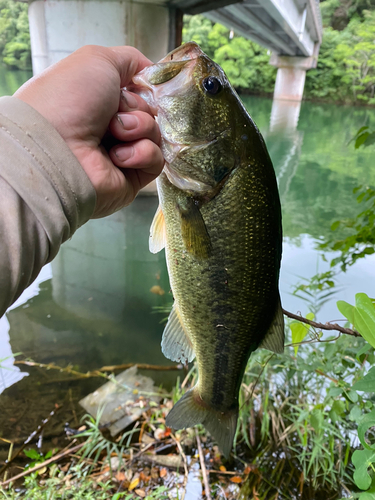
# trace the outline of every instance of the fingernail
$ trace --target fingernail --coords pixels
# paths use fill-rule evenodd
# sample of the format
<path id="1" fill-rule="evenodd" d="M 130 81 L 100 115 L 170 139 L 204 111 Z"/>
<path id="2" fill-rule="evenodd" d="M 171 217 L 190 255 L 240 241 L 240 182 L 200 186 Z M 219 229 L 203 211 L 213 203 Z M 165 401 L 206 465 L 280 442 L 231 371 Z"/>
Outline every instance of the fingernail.
<path id="1" fill-rule="evenodd" d="M 137 128 L 138 124 L 139 124 L 138 119 L 137 117 L 132 115 L 121 113 L 117 113 L 117 118 L 121 126 L 126 130 L 131 130 Z"/>
<path id="2" fill-rule="evenodd" d="M 129 109 L 134 109 L 138 108 L 138 104 L 137 99 L 133 95 L 126 91 L 125 90 L 121 90 L 121 99 Z"/>
<path id="3" fill-rule="evenodd" d="M 132 146 L 127 146 L 125 147 L 118 147 L 118 148 L 114 150 L 114 152 L 116 156 L 119 160 L 124 162 L 128 160 L 133 156 L 134 152 L 134 147 Z"/>

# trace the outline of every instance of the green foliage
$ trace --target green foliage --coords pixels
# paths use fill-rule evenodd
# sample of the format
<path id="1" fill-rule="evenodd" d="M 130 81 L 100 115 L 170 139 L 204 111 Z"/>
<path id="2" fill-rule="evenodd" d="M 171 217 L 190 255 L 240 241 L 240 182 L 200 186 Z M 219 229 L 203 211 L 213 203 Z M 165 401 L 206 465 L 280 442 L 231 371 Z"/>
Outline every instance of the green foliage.
<path id="1" fill-rule="evenodd" d="M 375 190 L 369 187 L 360 187 L 353 189 L 354 194 L 360 192 L 357 196 L 357 202 L 366 206 L 355 217 L 334 222 L 331 227 L 333 233 L 339 229 L 344 229 L 346 236 L 341 239 L 336 239 L 332 233 L 325 242 L 320 244 L 319 248 L 323 250 L 340 251 L 340 256 L 335 258 L 331 262 L 332 267 L 340 264 L 342 270 L 344 271 L 358 260 L 368 255 L 375 253 Z"/>
<path id="2" fill-rule="evenodd" d="M 27 11 L 28 5 L 22 2 L 17 2 L 13 0 L 0 0 L 0 60 L 8 66 L 13 68 L 24 69 L 31 69 L 31 55 L 29 27 Z"/>
<path id="3" fill-rule="evenodd" d="M 79 452 L 83 458 L 91 458 L 94 466 L 97 463 L 101 455 L 105 454 L 109 463 L 110 468 L 111 467 L 110 458 L 114 453 L 121 458 L 123 455 L 125 448 L 129 448 L 132 437 L 134 433 L 139 432 L 139 429 L 133 429 L 123 433 L 119 442 L 115 442 L 105 435 L 105 429 L 102 429 L 100 425 L 100 419 L 104 408 L 97 411 L 96 419 L 89 415 L 84 416 L 86 428 L 87 429 L 76 435 L 76 437 L 86 438 L 84 445 Z"/>
<path id="4" fill-rule="evenodd" d="M 303 474 L 306 488 L 310 487 L 316 492 L 311 494 L 311 498 L 326 498 L 315 493 L 322 487 L 331 488 L 335 491 L 339 491 L 339 484 L 343 481 L 350 484 L 351 470 L 350 460 L 353 435 L 358 420 L 363 413 L 372 409 L 372 402 L 352 388 L 353 382 L 362 379 L 363 373 L 374 361 L 374 351 L 371 347 L 357 358 L 357 353 L 366 345 L 364 339 L 342 336 L 333 342 L 320 339 L 320 334 L 312 332 L 313 336 L 310 342 L 300 346 L 298 358 L 294 356 L 293 345 L 286 349 L 285 354 L 277 357 L 262 350 L 256 352 L 251 358 L 245 374 L 244 384 L 252 390 L 252 398 L 246 390 L 242 396 L 245 401 L 240 413 L 240 427 L 239 440 L 245 440 L 256 454 L 256 463 L 265 467 L 264 460 L 267 452 L 282 456 L 287 457 Z M 249 435 L 249 428 L 256 426 L 255 439 Z M 291 490 L 290 498 L 301 498 L 297 495 L 294 497 Z"/>
<path id="5" fill-rule="evenodd" d="M 374 92 L 375 80 L 375 47 L 373 41 L 375 37 L 375 12 L 362 10 L 362 16 L 354 16 L 344 30 L 337 31 L 328 26 L 324 31 L 323 41 L 320 50 L 317 68 L 308 72 L 306 80 L 305 95 L 311 98 L 322 98 L 334 101 L 340 101 L 375 104 Z M 338 3 L 334 1 L 328 4 L 332 6 Z"/>
<path id="6" fill-rule="evenodd" d="M 259 93 L 271 94 L 273 91 L 276 73 L 276 68 L 269 65 L 269 51 L 252 41 L 236 35 L 220 24 L 214 24 L 202 16 L 184 16 L 183 42 L 192 41 L 197 42 L 206 53 L 223 68 L 232 84 L 236 88 L 252 93 L 261 94 Z"/>
<path id="7" fill-rule="evenodd" d="M 323 24 L 325 27 L 330 26 L 337 30 L 343 30 L 352 18 L 363 20 L 365 11 L 375 8 L 375 0 L 321 0 L 320 6 L 323 20 Z"/>
<path id="8" fill-rule="evenodd" d="M 33 461 L 29 463 L 26 468 L 31 468 L 38 464 L 43 462 L 48 459 L 52 457 L 53 453 L 53 450 L 50 450 L 44 455 L 40 453 L 34 449 L 30 449 L 28 450 L 24 450 L 24 452 L 25 456 L 26 456 L 32 460 Z"/>
<path id="9" fill-rule="evenodd" d="M 323 250 L 340 251 L 340 256 L 332 259 L 331 266 L 334 267 L 340 264 L 342 270 L 346 271 L 347 267 L 351 266 L 359 259 L 375 253 L 375 190 L 370 187 L 357 186 L 352 192 L 357 195 L 357 202 L 366 206 L 354 217 L 335 221 L 331 226 L 331 230 L 334 234 L 338 229 L 345 233 L 345 238 L 338 239 L 333 233 L 323 242 L 318 247 Z M 363 126 L 357 132 L 350 142 L 354 141 L 355 149 L 364 148 L 375 144 L 375 132 L 372 131 L 369 126 Z"/>
<path id="10" fill-rule="evenodd" d="M 0 495 L 2 499 L 7 500 L 97 500 L 136 500 L 140 498 L 136 493 L 130 493 L 127 491 L 118 492 L 113 494 L 114 485 L 111 481 L 101 482 L 94 481 L 89 476 L 90 468 L 82 463 L 73 465 L 69 469 L 69 480 L 62 471 L 61 473 L 56 465 L 51 466 L 50 476 L 41 483 L 35 474 L 25 477 L 24 483 L 24 487 L 15 489 L 11 487 L 7 489 L 0 487 Z M 158 486 L 150 494 L 146 495 L 145 500 L 169 500 L 166 486 Z M 118 486 L 114 489 L 117 490 Z"/>

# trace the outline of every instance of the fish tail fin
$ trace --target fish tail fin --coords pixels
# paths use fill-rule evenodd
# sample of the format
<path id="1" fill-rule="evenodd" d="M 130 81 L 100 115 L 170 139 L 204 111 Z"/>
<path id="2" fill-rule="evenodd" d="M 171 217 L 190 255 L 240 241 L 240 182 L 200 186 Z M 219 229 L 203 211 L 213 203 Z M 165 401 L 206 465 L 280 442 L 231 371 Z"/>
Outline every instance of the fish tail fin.
<path id="1" fill-rule="evenodd" d="M 190 390 L 177 402 L 169 413 L 166 419 L 166 425 L 177 430 L 201 424 L 206 428 L 217 442 L 224 456 L 228 458 L 231 451 L 236 430 L 238 415 L 238 408 L 227 412 L 223 412 L 213 409 L 203 402 L 199 395 L 197 387 L 195 387 Z"/>

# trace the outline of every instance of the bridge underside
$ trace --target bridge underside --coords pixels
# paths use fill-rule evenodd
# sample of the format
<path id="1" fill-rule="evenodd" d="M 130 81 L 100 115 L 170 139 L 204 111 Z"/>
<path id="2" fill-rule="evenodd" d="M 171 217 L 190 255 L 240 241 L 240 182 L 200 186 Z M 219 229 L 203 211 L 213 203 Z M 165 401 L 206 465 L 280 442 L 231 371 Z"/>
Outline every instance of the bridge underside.
<path id="1" fill-rule="evenodd" d="M 247 0 L 219 0 L 215 1 L 189 0 L 171 0 L 168 5 L 180 8 L 186 13 L 193 14 L 202 13 L 215 22 L 219 22 L 243 36 L 251 39 L 280 55 L 307 57 L 316 55 L 321 41 L 322 29 L 319 7 L 319 3 L 315 0 Z"/>

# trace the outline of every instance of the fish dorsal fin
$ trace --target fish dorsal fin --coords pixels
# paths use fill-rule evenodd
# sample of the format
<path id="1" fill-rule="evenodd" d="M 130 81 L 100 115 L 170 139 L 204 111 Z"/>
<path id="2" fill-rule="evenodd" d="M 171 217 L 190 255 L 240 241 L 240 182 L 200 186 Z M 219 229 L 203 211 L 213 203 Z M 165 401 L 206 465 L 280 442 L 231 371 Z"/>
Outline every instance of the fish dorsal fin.
<path id="1" fill-rule="evenodd" d="M 184 244 L 187 251 L 199 259 L 206 259 L 211 255 L 212 249 L 211 241 L 204 220 L 200 211 L 193 199 L 189 198 L 182 204 L 178 205 L 181 221 L 181 233 Z"/>
<path id="2" fill-rule="evenodd" d="M 155 254 L 162 250 L 165 246 L 166 242 L 166 235 L 165 222 L 164 215 L 160 206 L 159 205 L 151 225 L 150 231 L 149 244 L 149 248 L 150 252 Z"/>
<path id="3" fill-rule="evenodd" d="M 285 338 L 284 329 L 284 319 L 280 299 L 279 297 L 278 303 L 273 321 L 265 337 L 259 347 L 267 349 L 276 353 L 284 353 L 284 336 Z"/>
<path id="4" fill-rule="evenodd" d="M 161 346 L 163 354 L 172 361 L 180 362 L 184 364 L 187 362 L 191 362 L 195 357 L 195 355 L 192 344 L 182 323 L 176 304 L 175 302 L 169 316 L 167 324 L 164 330 Z"/>

